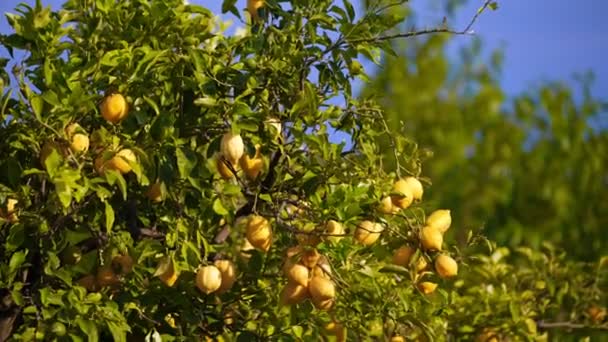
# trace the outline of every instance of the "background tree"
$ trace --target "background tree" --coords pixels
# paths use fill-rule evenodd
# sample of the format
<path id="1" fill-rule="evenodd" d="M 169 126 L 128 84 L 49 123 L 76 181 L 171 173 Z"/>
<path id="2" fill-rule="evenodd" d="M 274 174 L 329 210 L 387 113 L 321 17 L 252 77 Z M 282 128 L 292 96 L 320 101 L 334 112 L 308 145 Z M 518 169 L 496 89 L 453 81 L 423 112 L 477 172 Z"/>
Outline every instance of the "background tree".
<path id="1" fill-rule="evenodd" d="M 568 262 L 559 251 L 519 249 L 512 256 L 477 234 L 468 233 L 465 246 L 457 248 L 443 242 L 443 232 L 456 230 L 447 211 L 431 212 L 419 180 L 422 155 L 410 138 L 391 133 L 377 102 L 353 98 L 350 85 L 355 76 L 366 77 L 356 58 L 360 55 L 375 59 L 390 48 L 389 39 L 378 39 L 405 18 L 386 11 L 396 4 L 376 3 L 359 16 L 348 2 L 338 5 L 329 0 L 296 1 L 290 5 L 268 0 L 254 34 L 227 37 L 209 10 L 175 0 L 93 1 L 68 0 L 57 13 L 46 7 L 21 5 L 8 18 L 15 32 L 0 37 L 11 58 L 4 62 L 0 134 L 0 201 L 2 208 L 0 225 L 0 340 L 173 340 L 356 340 L 547 339 L 552 328 L 605 330 L 606 261 L 584 265 Z M 378 136 L 389 136 L 397 166 L 387 172 Z M 331 128 L 352 137 L 349 147 L 329 141 Z M 224 10 L 239 14 L 234 1 L 224 1 Z"/>
<path id="2" fill-rule="evenodd" d="M 435 35 L 409 40 L 392 41 L 397 56 L 386 55 L 369 85 L 363 90 L 362 97 L 376 96 L 385 109 L 389 126 L 401 128 L 393 134 L 406 134 L 418 142 L 418 148 L 433 151 L 424 173 L 435 184 L 429 191 L 429 198 L 436 201 L 436 206 L 454 209 L 453 218 L 458 226 L 474 229 L 483 227 L 485 234 L 503 244 L 514 246 L 523 244 L 537 248 L 545 241 L 551 241 L 567 249 L 577 259 L 592 260 L 602 254 L 608 241 L 603 229 L 608 219 L 602 213 L 607 210 L 608 196 L 605 192 L 608 161 L 607 147 L 608 132 L 598 126 L 599 115 L 606 110 L 606 103 L 593 97 L 587 80 L 574 87 L 557 81 L 508 99 L 499 85 L 502 56 L 500 51 L 494 51 L 487 60 L 482 57 L 482 44 L 478 38 L 461 49 L 460 57 L 448 57 L 446 49 L 454 36 Z M 390 170 L 395 166 L 391 152 L 386 154 L 386 167 Z M 384 139 L 384 146 L 390 146 L 390 140 Z M 456 231 L 462 242 L 465 236 Z M 408 24 L 414 20 L 415 12 Z"/>

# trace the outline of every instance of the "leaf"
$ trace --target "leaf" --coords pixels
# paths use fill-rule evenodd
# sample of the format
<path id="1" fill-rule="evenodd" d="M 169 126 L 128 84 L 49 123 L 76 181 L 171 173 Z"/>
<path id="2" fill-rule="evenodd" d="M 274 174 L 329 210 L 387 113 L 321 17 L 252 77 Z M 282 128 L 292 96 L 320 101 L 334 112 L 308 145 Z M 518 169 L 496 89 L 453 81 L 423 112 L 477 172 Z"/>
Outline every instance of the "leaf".
<path id="1" fill-rule="evenodd" d="M 194 100 L 194 104 L 198 106 L 210 108 L 216 106 L 217 102 L 214 98 L 208 97 L 204 97 L 202 98 L 198 98 Z"/>
<path id="2" fill-rule="evenodd" d="M 185 152 L 181 149 L 177 147 L 176 154 L 177 164 L 181 179 L 187 179 L 195 166 L 197 162 L 196 157 L 192 151 L 186 150 Z"/>
<path id="3" fill-rule="evenodd" d="M 41 116 L 43 109 L 44 101 L 41 97 L 33 95 L 30 101 L 33 111 L 36 117 L 40 120 L 41 120 Z"/>
<path id="4" fill-rule="evenodd" d="M 213 209 L 215 213 L 219 215 L 224 216 L 228 215 L 228 212 L 225 207 L 224 207 L 220 198 L 216 198 L 213 203 Z"/>
<path id="5" fill-rule="evenodd" d="M 9 274 L 13 274 L 19 269 L 26 259 L 27 253 L 28 255 L 28 250 L 24 250 L 16 252 L 11 256 L 11 258 L 9 262 Z"/>
<path id="6" fill-rule="evenodd" d="M 131 330 L 127 326 L 126 330 L 124 326 L 108 320 L 107 324 L 108 328 L 110 331 L 115 342 L 125 342 L 127 341 L 126 337 L 126 333 Z"/>
<path id="7" fill-rule="evenodd" d="M 115 214 L 113 209 L 110 203 L 106 201 L 105 203 L 104 201 L 105 207 L 105 220 L 106 232 L 109 233 L 111 232 L 114 222 L 115 218 Z"/>
<path id="8" fill-rule="evenodd" d="M 99 339 L 99 334 L 98 329 L 96 325 L 96 321 L 90 320 L 86 320 L 80 317 L 78 317 L 75 321 L 82 331 L 87 335 L 88 339 L 89 342 L 97 342 Z"/>

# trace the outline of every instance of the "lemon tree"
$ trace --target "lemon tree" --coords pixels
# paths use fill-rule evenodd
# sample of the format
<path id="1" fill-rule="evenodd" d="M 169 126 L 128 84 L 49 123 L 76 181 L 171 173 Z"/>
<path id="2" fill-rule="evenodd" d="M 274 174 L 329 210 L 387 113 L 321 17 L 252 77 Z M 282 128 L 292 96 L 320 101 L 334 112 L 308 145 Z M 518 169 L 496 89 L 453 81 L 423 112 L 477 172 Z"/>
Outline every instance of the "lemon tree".
<path id="1" fill-rule="evenodd" d="M 503 339 L 542 340 L 553 327 L 605 329 L 605 263 L 584 266 L 570 263 L 557 251 L 516 250 L 513 256 L 477 234 L 469 234 L 466 243 L 458 247 L 444 238 L 449 231 L 465 228 L 452 225 L 450 208 L 439 208 L 426 201 L 424 192 L 432 186 L 422 169 L 423 154 L 407 136 L 390 136 L 395 167 L 387 171 L 378 137 L 388 135 L 382 107 L 372 99 L 356 99 L 352 94 L 352 79 L 366 77 L 358 56 L 375 61 L 391 50 L 385 35 L 405 18 L 386 11 L 393 5 L 382 2 L 368 5 L 368 11 L 356 13 L 352 4 L 325 0 L 248 2 L 255 25 L 246 34 L 224 35 L 224 26 L 209 9 L 175 0 L 97 1 L 68 0 L 57 12 L 41 5 L 20 5 L 7 17 L 14 31 L 0 38 L 11 58 L 3 59 L 0 143 L 0 225 L 0 340 L 130 341 L 215 340 L 221 341 L 416 340 L 478 339 L 491 342 Z M 223 11 L 245 16 L 235 1 L 225 0 Z M 350 141 L 336 143 L 331 137 L 340 132 Z M 563 308 L 571 308 L 572 315 L 562 318 Z M 538 272 L 541 262 L 550 265 Z"/>

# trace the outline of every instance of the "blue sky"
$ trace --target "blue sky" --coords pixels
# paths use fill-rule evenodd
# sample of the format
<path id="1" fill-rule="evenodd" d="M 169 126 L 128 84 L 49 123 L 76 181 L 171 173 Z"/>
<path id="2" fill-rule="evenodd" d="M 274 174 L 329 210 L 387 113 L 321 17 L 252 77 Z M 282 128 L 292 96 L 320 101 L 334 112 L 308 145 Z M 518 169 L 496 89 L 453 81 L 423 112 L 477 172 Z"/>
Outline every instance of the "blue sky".
<path id="1" fill-rule="evenodd" d="M 487 49 L 505 46 L 505 63 L 501 81 L 508 94 L 517 94 L 548 80 L 560 80 L 573 81 L 572 74 L 590 71 L 595 72 L 594 95 L 606 99 L 608 92 L 608 21 L 603 19 L 608 11 L 608 1 L 584 0 L 577 2 L 562 0 L 498 0 L 500 7 L 498 11 L 484 13 L 474 26 L 475 31 L 481 36 Z M 463 27 L 484 0 L 469 0 L 467 5 L 460 9 L 453 26 Z M 436 21 L 436 11 L 429 10 L 429 0 L 409 0 L 414 7 L 427 9 L 418 22 L 432 26 Z M 191 0 L 191 2 L 205 5 L 218 13 L 222 0 Z M 16 0 L 0 0 L 0 12 L 4 13 L 13 9 L 20 1 Z M 42 0 L 43 5 L 50 5 L 56 10 L 64 0 Z M 10 29 L 3 15 L 0 21 L 0 32 L 7 33 Z M 464 43 L 471 38 L 463 36 L 456 38 Z M 240 8 L 245 8 L 245 0 L 239 0 L 238 4 Z M 35 1 L 28 0 L 27 4 Z"/>

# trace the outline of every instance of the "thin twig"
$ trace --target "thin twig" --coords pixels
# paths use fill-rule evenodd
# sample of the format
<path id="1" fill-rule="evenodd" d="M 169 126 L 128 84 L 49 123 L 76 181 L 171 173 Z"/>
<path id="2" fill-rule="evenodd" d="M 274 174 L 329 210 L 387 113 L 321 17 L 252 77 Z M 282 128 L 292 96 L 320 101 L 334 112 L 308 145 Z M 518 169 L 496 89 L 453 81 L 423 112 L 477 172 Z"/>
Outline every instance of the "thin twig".
<path id="1" fill-rule="evenodd" d="M 539 328 L 548 329 L 583 329 L 587 328 L 591 329 L 608 330 L 608 325 L 592 326 L 579 323 L 567 322 L 548 322 L 540 321 L 536 323 Z"/>

